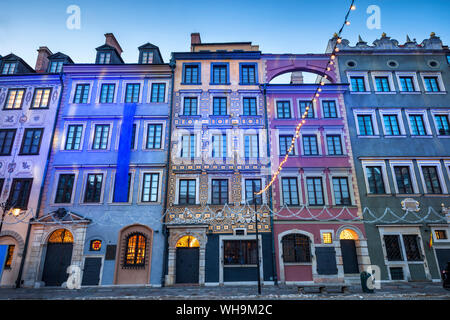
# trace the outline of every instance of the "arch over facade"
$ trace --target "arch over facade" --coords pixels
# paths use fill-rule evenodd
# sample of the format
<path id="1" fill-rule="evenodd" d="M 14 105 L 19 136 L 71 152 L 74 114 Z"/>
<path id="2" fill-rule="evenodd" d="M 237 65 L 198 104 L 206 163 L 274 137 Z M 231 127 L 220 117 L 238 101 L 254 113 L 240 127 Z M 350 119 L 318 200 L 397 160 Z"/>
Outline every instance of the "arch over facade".
<path id="1" fill-rule="evenodd" d="M 349 225 L 342 225 L 337 229 L 336 234 L 337 238 L 340 239 L 341 233 L 345 230 L 347 229 L 353 231 L 355 234 L 356 232 L 357 238 L 353 240 L 364 240 L 365 238 L 363 234 L 357 227 Z"/>
<path id="2" fill-rule="evenodd" d="M 21 257 L 24 247 L 24 241 L 22 237 L 17 232 L 9 230 L 5 230 L 5 231 L 0 232 L 0 238 L 6 237 L 10 237 L 14 239 L 17 242 L 19 251 Z"/>
<path id="3" fill-rule="evenodd" d="M 337 83 L 337 76 L 334 67 L 332 66 L 330 71 L 325 71 L 330 56 L 325 54 L 321 55 L 298 55 L 290 54 L 278 55 L 266 54 L 261 56 L 265 62 L 265 83 L 268 83 L 276 77 L 283 74 L 293 72 L 299 71 L 313 73 L 323 76 L 326 75 L 328 80 L 333 83 Z"/>

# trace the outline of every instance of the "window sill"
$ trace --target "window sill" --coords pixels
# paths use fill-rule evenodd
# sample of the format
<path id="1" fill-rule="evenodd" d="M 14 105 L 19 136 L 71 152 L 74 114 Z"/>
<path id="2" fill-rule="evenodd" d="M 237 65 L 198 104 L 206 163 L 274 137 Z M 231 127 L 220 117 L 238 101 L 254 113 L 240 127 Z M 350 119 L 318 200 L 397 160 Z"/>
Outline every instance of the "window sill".
<path id="1" fill-rule="evenodd" d="M 440 91 L 436 92 L 426 91 L 425 94 L 438 94 L 443 95 L 447 94 L 447 91 Z"/>
<path id="2" fill-rule="evenodd" d="M 239 85 L 244 86 L 259 86 L 259 83 L 241 83 L 240 81 Z"/>
<path id="3" fill-rule="evenodd" d="M 408 136 L 404 135 L 384 135 L 384 138 L 405 138 Z"/>
<path id="4" fill-rule="evenodd" d="M 236 264 L 237 265 L 233 264 L 225 264 L 222 266 L 229 268 L 241 268 L 241 267 L 256 268 L 257 266 L 257 264 L 244 264 L 240 265 Z"/>
<path id="5" fill-rule="evenodd" d="M 409 194 L 405 194 L 397 193 L 393 195 L 396 197 L 419 197 L 424 195 L 419 193 Z"/>
<path id="6" fill-rule="evenodd" d="M 367 197 L 390 197 L 394 195 L 391 194 L 366 194 Z"/>
<path id="7" fill-rule="evenodd" d="M 50 108 L 49 107 L 35 108 L 30 107 L 29 109 L 32 110 L 49 110 Z"/>
<path id="8" fill-rule="evenodd" d="M 380 136 L 378 135 L 357 135 L 358 138 L 380 138 Z"/>
<path id="9" fill-rule="evenodd" d="M 437 135 L 437 138 L 449 139 L 450 137 L 450 135 Z"/>
<path id="10" fill-rule="evenodd" d="M 188 83 L 182 82 L 181 85 L 200 85 L 203 83 L 199 82 L 201 83 Z"/>
<path id="11" fill-rule="evenodd" d="M 208 85 L 219 85 L 217 86 L 224 85 L 230 85 L 232 84 L 228 82 L 226 83 L 211 83 Z"/>
<path id="12" fill-rule="evenodd" d="M 448 193 L 434 194 L 426 193 L 422 195 L 425 197 L 447 197 L 448 195 Z"/>
<path id="13" fill-rule="evenodd" d="M 375 94 L 397 94 L 397 92 L 395 91 L 376 91 Z"/>
<path id="14" fill-rule="evenodd" d="M 412 135 L 409 137 L 417 139 L 418 138 L 433 138 L 433 136 L 431 135 Z"/>
<path id="15" fill-rule="evenodd" d="M 369 91 L 350 91 L 350 94 L 364 94 L 368 95 L 366 94 L 370 94 L 373 92 Z"/>
<path id="16" fill-rule="evenodd" d="M 312 266 L 312 263 L 310 262 L 301 263 L 299 262 L 284 262 L 284 265 L 287 266 Z"/>
<path id="17" fill-rule="evenodd" d="M 416 94 L 416 95 L 418 94 L 422 94 L 422 91 L 401 91 L 398 93 L 403 94 Z"/>

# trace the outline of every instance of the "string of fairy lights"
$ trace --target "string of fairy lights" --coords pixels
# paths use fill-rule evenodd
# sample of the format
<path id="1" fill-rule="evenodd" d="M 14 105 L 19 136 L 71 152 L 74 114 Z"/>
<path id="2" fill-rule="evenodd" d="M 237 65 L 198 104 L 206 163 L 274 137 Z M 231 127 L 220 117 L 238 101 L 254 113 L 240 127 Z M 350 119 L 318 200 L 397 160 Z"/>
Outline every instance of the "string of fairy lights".
<path id="1" fill-rule="evenodd" d="M 255 195 L 259 195 L 263 193 L 269 189 L 275 181 L 282 170 L 284 165 L 287 161 L 289 157 L 295 146 L 296 141 L 300 135 L 300 130 L 302 126 L 306 123 L 306 118 L 308 115 L 310 107 L 316 102 L 320 95 L 323 90 L 322 88 L 325 84 L 324 80 L 328 79 L 326 72 L 330 72 L 336 58 L 336 54 L 340 51 L 337 45 L 342 42 L 341 34 L 346 26 L 350 25 L 349 16 L 351 11 L 356 10 L 355 1 L 356 0 L 352 0 L 349 8 L 345 16 L 344 22 L 341 27 L 338 33 L 333 36 L 338 39 L 337 40 L 334 45 L 332 52 L 325 68 L 324 69 L 324 75 L 320 75 L 320 79 L 319 84 L 316 89 L 314 93 L 310 103 L 306 106 L 305 111 L 302 115 L 301 120 L 296 127 L 294 136 L 291 141 L 291 144 L 285 155 L 283 159 L 280 163 L 277 170 L 273 175 L 269 183 L 263 188 L 259 192 L 255 192 Z"/>

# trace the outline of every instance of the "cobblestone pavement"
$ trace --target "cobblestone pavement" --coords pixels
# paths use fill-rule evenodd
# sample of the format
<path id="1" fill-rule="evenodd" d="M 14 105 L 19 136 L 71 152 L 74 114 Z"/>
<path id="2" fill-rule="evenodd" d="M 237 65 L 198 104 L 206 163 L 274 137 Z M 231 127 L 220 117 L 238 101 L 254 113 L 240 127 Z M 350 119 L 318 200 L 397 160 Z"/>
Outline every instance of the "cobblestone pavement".
<path id="1" fill-rule="evenodd" d="M 0 288 L 0 300 L 20 300 L 27 299 L 52 300 L 107 300 L 113 299 L 136 300 L 188 300 L 192 299 L 201 300 L 233 300 L 246 299 L 251 300 L 264 299 L 271 300 L 275 299 L 290 300 L 326 300 L 330 299 L 355 300 L 402 300 L 423 299 L 450 300 L 450 291 L 443 289 L 441 284 L 437 283 L 388 283 L 383 285 L 372 294 L 363 293 L 360 286 L 351 286 L 348 293 L 333 292 L 330 288 L 329 293 L 315 293 L 313 289 L 307 290 L 305 294 L 299 294 L 296 286 L 263 286 L 261 296 L 257 296 L 257 286 L 228 286 L 230 285 L 211 287 L 187 286 L 178 286 L 158 288 L 141 286 L 84 287 L 78 290 L 72 290 L 56 287 L 26 289 Z"/>

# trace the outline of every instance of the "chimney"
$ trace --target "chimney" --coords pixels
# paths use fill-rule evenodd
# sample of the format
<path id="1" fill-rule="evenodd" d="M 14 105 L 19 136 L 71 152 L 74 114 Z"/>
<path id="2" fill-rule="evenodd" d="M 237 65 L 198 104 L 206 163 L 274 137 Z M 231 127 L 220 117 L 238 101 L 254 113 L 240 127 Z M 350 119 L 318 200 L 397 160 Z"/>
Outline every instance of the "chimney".
<path id="1" fill-rule="evenodd" d="M 117 50 L 118 53 L 120 56 L 123 51 L 121 47 L 115 37 L 113 33 L 106 33 L 105 36 L 105 44 L 106 44 L 113 47 Z"/>
<path id="2" fill-rule="evenodd" d="M 49 62 L 48 57 L 53 54 L 52 53 L 49 49 L 49 48 L 45 46 L 41 46 L 37 51 L 38 51 L 37 61 L 36 62 L 35 71 L 39 73 L 43 73 L 47 71 L 48 66 Z"/>
<path id="3" fill-rule="evenodd" d="M 304 80 L 302 72 L 296 71 L 298 72 L 292 72 L 291 75 L 291 80 L 290 84 L 303 84 L 304 82 Z"/>
<path id="4" fill-rule="evenodd" d="M 201 42 L 200 33 L 191 33 L 191 50 L 192 52 L 193 45 L 197 44 L 201 44 Z"/>

